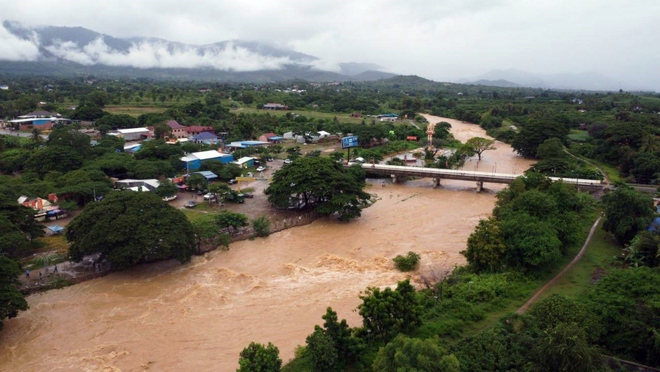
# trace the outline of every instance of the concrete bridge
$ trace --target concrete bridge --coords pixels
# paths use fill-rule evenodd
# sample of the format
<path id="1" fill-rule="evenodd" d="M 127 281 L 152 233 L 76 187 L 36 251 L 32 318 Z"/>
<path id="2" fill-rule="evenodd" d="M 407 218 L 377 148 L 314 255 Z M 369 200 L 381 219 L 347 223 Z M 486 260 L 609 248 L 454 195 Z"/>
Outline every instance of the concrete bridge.
<path id="1" fill-rule="evenodd" d="M 522 174 L 513 174 L 459 170 L 431 168 L 399 166 L 376 164 L 362 164 L 363 169 L 371 173 L 387 175 L 392 177 L 393 182 L 397 183 L 402 176 L 407 177 L 430 178 L 434 179 L 434 187 L 440 186 L 440 179 L 445 179 L 469 181 L 474 181 L 477 185 L 477 192 L 482 191 L 484 182 L 509 184 L 518 177 L 523 176 Z M 570 178 L 549 177 L 554 181 L 563 181 L 564 183 L 576 185 L 580 190 L 589 191 L 595 191 L 604 189 L 607 186 L 599 180 Z"/>

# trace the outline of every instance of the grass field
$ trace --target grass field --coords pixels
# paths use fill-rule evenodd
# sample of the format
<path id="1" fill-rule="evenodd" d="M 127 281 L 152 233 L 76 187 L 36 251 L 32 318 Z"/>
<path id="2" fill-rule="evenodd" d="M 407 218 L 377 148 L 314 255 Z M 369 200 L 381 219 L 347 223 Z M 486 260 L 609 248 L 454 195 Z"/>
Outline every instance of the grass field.
<path id="1" fill-rule="evenodd" d="M 357 117 L 352 117 L 348 114 L 338 113 L 327 113 L 315 111 L 301 110 L 291 110 L 287 111 L 283 110 L 264 110 L 248 107 L 243 107 L 238 109 L 231 109 L 230 112 L 237 114 L 243 113 L 246 114 L 269 114 L 275 116 L 285 116 L 287 113 L 296 114 L 310 118 L 328 120 L 332 120 L 336 117 L 338 121 L 358 124 L 362 122 L 363 118 L 368 123 L 372 118 L 363 117 L 355 118 Z"/>
<path id="2" fill-rule="evenodd" d="M 134 117 L 137 117 L 143 114 L 150 113 L 159 113 L 164 112 L 167 108 L 163 107 L 147 106 L 129 106 L 119 105 L 117 106 L 105 106 L 104 110 L 112 114 L 127 114 Z"/>
<path id="3" fill-rule="evenodd" d="M 572 129 L 571 130 L 568 137 L 573 141 L 580 142 L 585 142 L 589 137 L 588 131 Z"/>
<path id="4" fill-rule="evenodd" d="M 589 246 L 585 254 L 580 261 L 559 280 L 548 289 L 541 299 L 548 297 L 553 294 L 557 294 L 572 298 L 576 298 L 590 287 L 607 272 L 612 265 L 614 258 L 620 255 L 621 248 L 608 233 L 602 230 L 602 220 L 600 225 L 596 230 Z"/>
<path id="5" fill-rule="evenodd" d="M 191 209 L 186 209 L 188 208 L 182 210 L 183 212 L 192 223 L 199 222 L 212 221 L 217 213 L 211 212 L 212 208 L 205 202 L 199 202 L 197 206 Z"/>

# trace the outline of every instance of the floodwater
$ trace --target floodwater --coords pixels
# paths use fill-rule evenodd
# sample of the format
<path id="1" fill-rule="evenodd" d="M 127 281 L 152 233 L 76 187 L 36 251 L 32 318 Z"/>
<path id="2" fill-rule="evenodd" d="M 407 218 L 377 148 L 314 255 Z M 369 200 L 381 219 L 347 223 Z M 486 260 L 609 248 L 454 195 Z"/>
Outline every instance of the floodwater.
<path id="1" fill-rule="evenodd" d="M 360 325 L 359 315 L 354 310 L 360 302 L 358 294 L 368 286 L 389 286 L 407 277 L 393 268 L 391 258 L 412 250 L 422 254 L 422 268 L 449 268 L 465 262 L 460 253 L 478 221 L 490 214 L 495 202 L 494 192 L 502 185 L 484 185 L 488 189 L 478 194 L 472 182 L 443 181 L 441 188 L 433 189 L 431 179 L 419 179 L 399 186 L 375 180 L 367 190 L 379 200 L 358 219 L 347 224 L 324 218 L 308 225 L 274 234 L 267 238 L 233 243 L 229 251 L 214 251 L 185 265 L 169 262 L 147 265 L 66 288 L 33 295 L 28 298 L 30 309 L 5 323 L 5 328 L 0 333 L 0 371 L 164 371 L 197 370 L 231 371 L 236 369 L 239 352 L 252 341 L 277 344 L 284 362 L 292 358 L 296 345 L 303 344 L 329 305 L 352 325 Z M 496 143 L 497 149 L 485 152 L 481 162 L 468 162 L 465 168 L 504 173 L 508 170 L 522 172 L 531 163 L 516 156 L 506 144 Z M 479 127 L 449 119 L 441 119 L 451 123 L 456 137 L 463 141 L 472 136 L 486 136 Z M 437 117 L 427 116 L 429 120 L 440 121 Z"/>

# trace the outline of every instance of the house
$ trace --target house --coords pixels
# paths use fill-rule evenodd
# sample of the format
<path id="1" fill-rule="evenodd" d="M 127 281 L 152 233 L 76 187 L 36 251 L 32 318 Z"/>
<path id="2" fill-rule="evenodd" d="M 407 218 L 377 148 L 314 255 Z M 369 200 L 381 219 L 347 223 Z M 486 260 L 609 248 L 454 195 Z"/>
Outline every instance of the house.
<path id="1" fill-rule="evenodd" d="M 54 208 L 58 208 L 55 204 L 55 207 L 49 200 L 43 199 L 39 197 L 32 199 L 26 196 L 20 196 L 17 201 L 19 204 L 32 209 L 38 211 L 48 210 Z M 53 200 L 57 200 L 56 196 Z M 56 194 L 50 194 L 54 196 Z"/>
<path id="2" fill-rule="evenodd" d="M 124 152 L 130 153 L 132 154 L 140 150 L 142 145 L 138 143 L 139 144 L 128 144 L 124 146 Z"/>
<path id="3" fill-rule="evenodd" d="M 214 128 L 210 126 L 188 126 L 190 127 L 186 127 L 186 132 L 187 132 L 189 136 L 194 136 L 200 134 L 204 132 L 208 132 L 212 133 L 214 132 Z"/>
<path id="4" fill-rule="evenodd" d="M 52 129 L 53 126 L 59 124 L 65 124 L 70 122 L 72 120 L 62 117 L 59 113 L 44 111 L 35 111 L 24 115 L 19 116 L 15 119 L 8 122 L 14 127 L 18 127 L 22 130 L 29 130 L 33 128 L 37 128 L 41 130 L 45 130 Z"/>
<path id="5" fill-rule="evenodd" d="M 126 141 L 133 141 L 142 140 L 146 139 L 150 137 L 150 132 L 148 128 L 144 127 L 140 128 L 135 128 L 119 129 L 114 133 L 109 133 L 109 134 L 118 136 L 118 137 L 122 138 Z"/>
<path id="6" fill-rule="evenodd" d="M 42 110 L 38 110 L 38 111 L 31 112 L 27 114 L 16 117 L 19 119 L 29 119 L 44 118 L 61 117 L 60 113 L 46 111 Z"/>
<path id="7" fill-rule="evenodd" d="M 179 139 L 180 138 L 188 138 L 189 136 L 187 130 L 186 132 L 186 127 L 180 124 L 175 120 L 170 120 L 166 123 L 171 129 L 172 130 L 171 137 Z"/>
<path id="8" fill-rule="evenodd" d="M 276 110 L 288 110 L 288 106 L 278 103 L 268 103 L 263 105 L 263 109 Z"/>
<path id="9" fill-rule="evenodd" d="M 193 172 L 193 174 L 199 174 L 206 178 L 207 181 L 210 182 L 214 181 L 214 180 L 218 179 L 218 176 L 214 173 L 210 171 L 199 171 L 197 172 Z"/>
<path id="10" fill-rule="evenodd" d="M 254 161 L 255 159 L 251 157 L 243 157 L 231 163 L 234 164 L 235 164 L 242 168 L 254 167 Z"/>
<path id="11" fill-rule="evenodd" d="M 237 149 L 241 149 L 249 147 L 259 147 L 266 146 L 270 144 L 269 142 L 259 141 L 236 141 L 226 145 L 225 147 L 230 148 Z"/>
<path id="12" fill-rule="evenodd" d="M 193 142 L 198 143 L 212 144 L 216 144 L 219 140 L 218 136 L 212 133 L 208 132 L 202 132 L 200 133 L 192 136 L 191 139 Z"/>
<path id="13" fill-rule="evenodd" d="M 216 150 L 209 150 L 207 151 L 197 152 L 189 154 L 179 159 L 184 163 L 184 169 L 191 170 L 198 170 L 204 162 L 213 161 L 218 161 L 223 164 L 227 164 L 234 160 L 233 155 L 229 154 L 224 154 Z"/>
<path id="14" fill-rule="evenodd" d="M 269 138 L 277 136 L 274 133 L 270 132 L 271 133 L 266 133 L 259 136 L 258 140 L 263 142 L 267 142 L 269 139 Z"/>
<path id="15" fill-rule="evenodd" d="M 161 182 L 156 179 L 141 179 L 143 180 L 135 179 L 126 179 L 122 180 L 115 181 L 115 187 L 119 189 L 131 190 L 133 191 L 154 192 Z"/>

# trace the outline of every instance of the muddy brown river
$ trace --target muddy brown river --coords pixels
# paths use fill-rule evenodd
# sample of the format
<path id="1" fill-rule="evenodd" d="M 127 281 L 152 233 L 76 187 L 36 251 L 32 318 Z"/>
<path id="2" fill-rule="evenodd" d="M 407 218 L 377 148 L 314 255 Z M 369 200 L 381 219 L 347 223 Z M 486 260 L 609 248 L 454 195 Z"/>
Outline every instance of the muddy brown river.
<path id="1" fill-rule="evenodd" d="M 431 179 L 421 179 L 398 185 L 374 181 L 366 191 L 377 195 L 378 201 L 363 212 L 362 217 L 345 225 L 330 219 L 321 219 L 309 225 L 283 231 L 264 239 L 234 243 L 229 251 L 214 251 L 185 265 L 169 262 L 142 266 L 126 272 L 117 273 L 66 288 L 33 295 L 28 298 L 30 309 L 7 321 L 0 335 L 0 371 L 235 371 L 239 352 L 252 341 L 277 344 L 284 362 L 292 358 L 296 345 L 303 344 L 329 305 L 352 325 L 360 325 L 360 317 L 354 310 L 359 303 L 358 294 L 368 286 L 391 286 L 406 276 L 393 268 L 391 258 L 412 250 L 421 253 L 423 267 L 451 267 L 465 262 L 460 253 L 478 221 L 490 214 L 495 202 L 494 192 L 504 186 L 486 184 L 485 192 L 477 193 L 473 182 L 442 181 L 442 188 L 433 189 Z M 508 145 L 496 143 L 497 150 L 485 151 L 482 162 L 468 161 L 464 169 L 505 173 L 520 173 L 532 163 L 517 156 Z M 427 115 L 428 120 L 451 122 L 454 136 L 463 141 L 474 136 L 486 136 L 479 126 Z"/>

